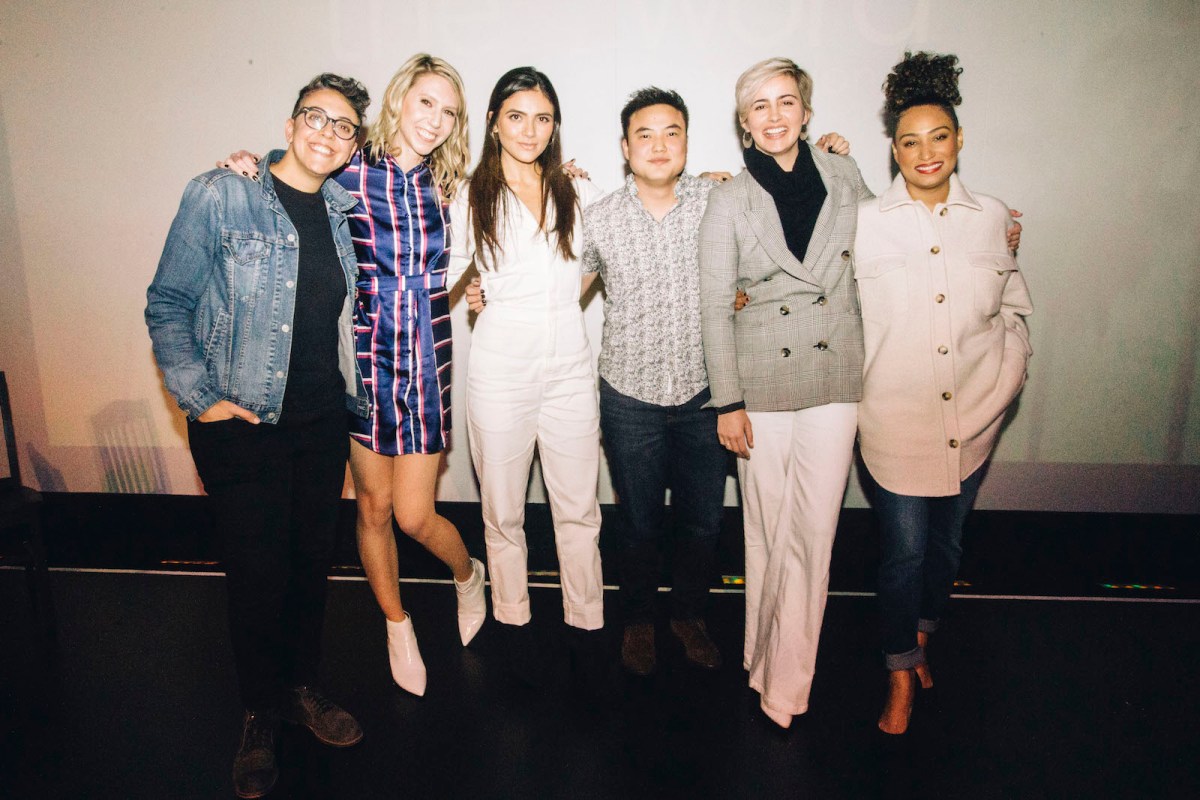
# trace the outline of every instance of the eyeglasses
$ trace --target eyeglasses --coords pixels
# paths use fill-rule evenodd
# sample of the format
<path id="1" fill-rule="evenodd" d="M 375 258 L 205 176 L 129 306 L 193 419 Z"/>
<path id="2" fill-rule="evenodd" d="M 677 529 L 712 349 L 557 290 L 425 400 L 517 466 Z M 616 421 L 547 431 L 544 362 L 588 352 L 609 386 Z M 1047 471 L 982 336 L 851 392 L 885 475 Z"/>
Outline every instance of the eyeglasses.
<path id="1" fill-rule="evenodd" d="M 332 118 L 324 110 L 314 107 L 302 107 L 295 116 L 302 115 L 307 126 L 316 131 L 322 131 L 328 123 L 332 123 L 333 132 L 340 139 L 349 141 L 355 138 L 360 127 L 344 118 Z"/>

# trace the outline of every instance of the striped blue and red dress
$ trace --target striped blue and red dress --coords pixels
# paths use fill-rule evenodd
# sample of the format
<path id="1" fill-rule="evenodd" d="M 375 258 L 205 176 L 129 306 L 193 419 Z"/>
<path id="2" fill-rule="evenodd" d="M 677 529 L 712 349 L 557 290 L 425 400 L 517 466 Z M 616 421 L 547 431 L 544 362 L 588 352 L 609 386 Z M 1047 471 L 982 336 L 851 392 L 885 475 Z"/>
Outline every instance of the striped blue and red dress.
<path id="1" fill-rule="evenodd" d="M 424 162 L 406 173 L 389 154 L 376 162 L 360 150 L 336 179 L 360 202 L 348 216 L 359 268 L 354 325 L 358 364 L 372 402 L 369 418 L 351 417 L 350 436 L 376 453 L 391 455 L 440 452 L 447 446 L 450 427 L 451 328 L 446 275 L 448 264 L 448 209 L 441 201 L 430 169 Z"/>

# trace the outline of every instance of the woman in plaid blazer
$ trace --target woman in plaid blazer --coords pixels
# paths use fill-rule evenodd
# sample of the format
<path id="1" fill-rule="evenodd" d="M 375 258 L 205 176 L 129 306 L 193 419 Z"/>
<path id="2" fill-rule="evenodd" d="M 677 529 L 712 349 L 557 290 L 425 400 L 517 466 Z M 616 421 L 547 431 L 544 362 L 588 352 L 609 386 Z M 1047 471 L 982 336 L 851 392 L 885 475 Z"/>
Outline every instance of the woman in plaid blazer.
<path id="1" fill-rule="evenodd" d="M 863 333 L 852 268 L 858 201 L 872 197 L 853 159 L 827 154 L 803 141 L 811 114 L 812 79 L 791 60 L 774 57 L 751 67 L 737 80 L 736 93 L 747 170 L 712 191 L 700 233 L 701 309 L 706 365 L 722 444 L 737 455 L 744 517 L 746 564 L 746 626 L 743 665 L 768 717 L 784 728 L 807 709 L 828 583 L 831 550 L 852 456 L 863 368 Z M 749 303 L 736 315 L 729 301 L 740 288 L 750 295 Z"/>

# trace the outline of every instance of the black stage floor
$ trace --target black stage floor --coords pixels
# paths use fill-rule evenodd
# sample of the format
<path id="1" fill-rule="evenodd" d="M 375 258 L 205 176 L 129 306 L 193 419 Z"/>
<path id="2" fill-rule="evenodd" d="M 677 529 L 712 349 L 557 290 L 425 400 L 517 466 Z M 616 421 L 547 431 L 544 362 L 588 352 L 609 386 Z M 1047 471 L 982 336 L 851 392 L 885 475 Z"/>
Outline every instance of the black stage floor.
<path id="1" fill-rule="evenodd" d="M 648 680 L 617 676 L 604 703 L 590 703 L 577 692 L 562 643 L 560 601 L 544 507 L 532 507 L 530 523 L 531 566 L 551 588 L 533 588 L 534 623 L 552 666 L 550 683 L 534 691 L 516 685 L 502 665 L 490 622 L 468 649 L 457 643 L 453 591 L 437 563 L 402 541 L 403 590 L 429 671 L 428 694 L 419 700 L 390 684 L 381 618 L 353 557 L 350 526 L 332 579 L 326 631 L 325 687 L 364 724 L 365 741 L 346 752 L 321 747 L 305 730 L 287 729 L 281 741 L 279 798 L 777 798 L 1200 798 L 1200 713 L 1194 672 L 1200 650 L 1196 518 L 979 512 L 970 523 L 960 593 L 930 652 L 937 686 L 920 694 L 909 735 L 888 738 L 874 730 L 885 684 L 875 644 L 872 587 L 874 537 L 868 511 L 844 514 L 810 711 L 785 734 L 762 716 L 739 663 L 743 601 L 735 585 L 714 584 L 709 626 L 729 661 L 717 674 L 687 669 L 662 625 L 660 671 Z M 51 495 L 49 541 L 59 628 L 57 652 L 43 646 L 31 621 L 22 572 L 0 568 L 0 798 L 232 798 L 230 771 L 241 719 L 225 623 L 223 579 L 217 577 L 201 499 Z M 720 572 L 732 579 L 738 572 L 740 527 L 732 514 L 723 539 Z M 473 553 L 482 554 L 477 505 L 450 506 Z M 612 660 L 616 661 L 620 627 L 615 592 L 606 592 Z"/>

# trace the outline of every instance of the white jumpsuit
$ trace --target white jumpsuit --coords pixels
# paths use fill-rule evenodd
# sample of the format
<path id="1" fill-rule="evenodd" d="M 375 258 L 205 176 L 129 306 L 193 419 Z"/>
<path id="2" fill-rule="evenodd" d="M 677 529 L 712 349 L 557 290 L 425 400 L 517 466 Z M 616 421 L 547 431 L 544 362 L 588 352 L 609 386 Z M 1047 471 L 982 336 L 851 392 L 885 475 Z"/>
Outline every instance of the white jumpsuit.
<path id="1" fill-rule="evenodd" d="M 525 504 L 534 447 L 536 442 L 553 517 L 566 624 L 590 631 L 603 626 L 603 589 L 598 541 L 601 521 L 597 492 L 600 451 L 595 365 L 580 306 L 581 261 L 562 259 L 554 239 L 539 231 L 536 217 L 510 192 L 504 229 L 494 265 L 483 252 L 477 262 L 488 304 L 476 321 L 467 371 L 467 422 L 473 463 L 479 480 L 494 614 L 500 622 L 520 625 L 530 621 L 526 536 L 524 530 Z M 451 208 L 451 258 L 447 285 L 454 286 L 476 255 L 465 186 Z M 588 181 L 575 181 L 582 207 L 602 195 Z M 582 253 L 582 220 L 577 212 L 572 245 L 576 253 Z M 549 209 L 547 227 L 553 226 Z"/>

